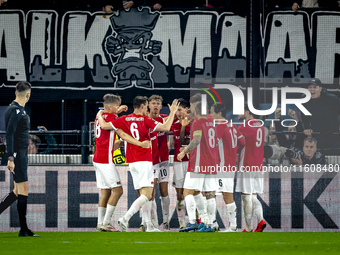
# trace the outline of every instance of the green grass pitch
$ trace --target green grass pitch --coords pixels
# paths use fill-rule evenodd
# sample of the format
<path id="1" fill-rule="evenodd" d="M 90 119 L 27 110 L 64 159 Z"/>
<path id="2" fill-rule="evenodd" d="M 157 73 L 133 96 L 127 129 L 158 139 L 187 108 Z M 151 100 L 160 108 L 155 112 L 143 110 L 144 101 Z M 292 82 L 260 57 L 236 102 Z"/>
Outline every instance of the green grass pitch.
<path id="1" fill-rule="evenodd" d="M 173 255 L 180 254 L 291 254 L 340 254 L 340 233 L 320 232 L 309 233 L 305 232 L 285 233 L 186 233 L 140 233 L 136 232 L 120 233 L 72 232 L 42 232 L 40 238 L 24 237 L 19 238 L 18 233 L 12 232 L 4 232 L 0 234 L 0 253 L 4 255 L 17 254 L 35 254 L 33 255 L 46 254 L 50 255 L 59 254 L 133 254 L 156 254 L 160 255 L 169 254 Z"/>

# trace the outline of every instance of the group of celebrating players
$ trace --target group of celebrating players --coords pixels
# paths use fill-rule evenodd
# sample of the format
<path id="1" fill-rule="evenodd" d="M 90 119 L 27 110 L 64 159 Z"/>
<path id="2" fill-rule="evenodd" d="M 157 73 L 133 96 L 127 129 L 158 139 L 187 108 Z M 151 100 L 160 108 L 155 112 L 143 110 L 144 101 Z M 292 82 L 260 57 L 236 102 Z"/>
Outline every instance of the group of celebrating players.
<path id="1" fill-rule="evenodd" d="M 117 117 L 122 112 L 127 110 L 127 106 L 121 104 L 121 98 L 117 95 L 107 94 L 103 97 L 104 103 L 104 110 L 99 111 L 95 120 L 95 132 L 96 146 L 93 162 L 96 173 L 97 186 L 102 190 L 98 205 L 98 220 L 97 231 L 118 232 L 111 224 L 111 219 L 119 199 L 122 195 L 123 191 L 119 175 L 113 162 L 113 151 L 125 144 L 125 155 L 133 181 L 134 187 L 139 195 L 125 214 L 118 222 L 122 231 L 127 231 L 130 218 L 140 210 L 142 219 L 140 231 L 153 232 L 160 232 L 155 199 L 155 187 L 159 182 L 163 219 L 163 231 L 169 231 L 169 213 L 170 199 L 168 193 L 169 171 L 169 156 L 167 132 L 172 131 L 175 152 L 173 167 L 173 185 L 176 189 L 177 197 L 176 208 L 181 232 L 195 231 L 200 232 L 214 232 L 220 230 L 216 221 L 216 192 L 221 192 L 225 201 L 229 219 L 229 226 L 224 232 L 237 232 L 236 215 L 236 205 L 233 198 L 235 170 L 238 169 L 236 179 L 236 192 L 241 192 L 244 210 L 245 228 L 242 232 L 253 232 L 252 225 L 253 213 L 257 219 L 257 226 L 254 232 L 262 232 L 266 226 L 263 216 L 262 206 L 257 197 L 257 193 L 263 193 L 263 179 L 260 175 L 263 161 L 264 129 L 259 121 L 255 121 L 247 106 L 243 115 L 239 115 L 239 120 L 244 120 L 244 124 L 237 127 L 225 120 L 226 108 L 220 104 L 211 105 L 210 114 L 203 114 L 209 110 L 203 108 L 200 93 L 190 97 L 190 104 L 182 98 L 176 99 L 169 105 L 170 115 L 159 114 L 163 103 L 162 97 L 158 95 L 153 95 L 148 98 L 143 96 L 134 97 L 133 103 L 134 113 Z M 243 169 L 254 169 L 254 165 L 258 171 L 243 171 Z M 186 211 L 190 222 L 185 223 Z M 114 141 L 117 133 L 121 139 Z"/>

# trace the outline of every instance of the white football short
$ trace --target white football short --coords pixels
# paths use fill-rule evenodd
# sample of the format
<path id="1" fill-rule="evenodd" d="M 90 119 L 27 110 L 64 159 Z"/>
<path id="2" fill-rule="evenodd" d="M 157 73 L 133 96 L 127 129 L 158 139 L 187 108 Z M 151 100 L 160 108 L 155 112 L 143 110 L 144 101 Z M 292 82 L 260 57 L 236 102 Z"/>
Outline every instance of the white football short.
<path id="1" fill-rule="evenodd" d="M 154 174 L 154 178 L 159 180 L 156 182 L 160 183 L 165 182 L 169 182 L 169 161 L 164 161 L 160 163 L 159 164 L 153 165 Z"/>
<path id="2" fill-rule="evenodd" d="M 140 162 L 129 163 L 129 167 L 131 175 L 132 175 L 134 187 L 137 191 L 138 190 L 144 187 L 153 187 L 154 185 L 153 171 L 153 167 L 152 162 L 146 161 L 138 161 Z"/>
<path id="3" fill-rule="evenodd" d="M 184 161 L 182 162 L 174 162 L 173 165 L 173 171 L 174 169 L 173 178 L 173 186 L 176 188 L 183 188 L 184 184 L 185 177 L 188 169 L 188 161 Z"/>
<path id="4" fill-rule="evenodd" d="M 224 173 L 217 173 L 218 185 L 218 191 L 216 192 L 224 192 L 233 193 L 234 189 L 234 180 L 235 172 L 228 172 Z"/>
<path id="5" fill-rule="evenodd" d="M 237 179 L 236 185 L 235 192 L 241 192 L 245 194 L 249 194 L 258 193 L 260 194 L 263 193 L 263 173 L 258 171 L 257 172 L 253 171 L 255 172 L 237 172 L 237 174 L 236 181 Z"/>
<path id="6" fill-rule="evenodd" d="M 97 187 L 101 189 L 108 189 L 117 187 L 122 186 L 120 178 L 117 170 L 114 164 L 105 164 L 97 163 L 93 162 L 94 167 L 95 169 L 96 177 Z"/>
<path id="7" fill-rule="evenodd" d="M 204 192 L 217 191 L 218 188 L 216 175 L 204 174 L 193 172 L 187 172 L 186 174 L 183 188 L 186 189 L 194 190 Z"/>

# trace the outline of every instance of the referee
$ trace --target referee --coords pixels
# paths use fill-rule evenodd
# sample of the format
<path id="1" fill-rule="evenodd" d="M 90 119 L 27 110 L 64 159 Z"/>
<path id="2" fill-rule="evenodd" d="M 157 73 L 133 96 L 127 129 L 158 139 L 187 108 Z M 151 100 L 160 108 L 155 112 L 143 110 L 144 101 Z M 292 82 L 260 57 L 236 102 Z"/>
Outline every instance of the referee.
<path id="1" fill-rule="evenodd" d="M 27 172 L 28 156 L 29 134 L 29 125 L 30 127 L 29 117 L 26 113 L 24 108 L 26 103 L 29 101 L 31 93 L 31 84 L 27 82 L 21 82 L 17 83 L 15 92 L 16 98 L 9 106 L 5 114 L 6 137 L 8 158 L 7 168 L 13 173 L 14 183 L 14 190 L 3 198 L 0 204 L 0 214 L 18 199 L 17 206 L 20 224 L 20 228 L 19 237 L 36 236 L 32 231 L 28 229 L 26 221 L 28 190 L 28 181 Z"/>

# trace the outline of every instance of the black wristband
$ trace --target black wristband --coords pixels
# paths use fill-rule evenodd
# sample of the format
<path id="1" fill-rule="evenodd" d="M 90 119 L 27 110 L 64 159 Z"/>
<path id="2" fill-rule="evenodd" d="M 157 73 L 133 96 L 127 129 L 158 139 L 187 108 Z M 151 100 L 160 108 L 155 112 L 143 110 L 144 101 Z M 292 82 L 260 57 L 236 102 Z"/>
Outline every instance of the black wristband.
<path id="1" fill-rule="evenodd" d="M 8 161 L 12 161 L 13 163 L 14 159 L 14 156 L 9 156 L 8 159 Z"/>

